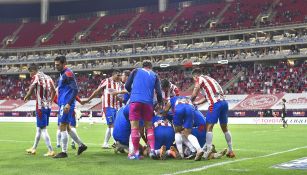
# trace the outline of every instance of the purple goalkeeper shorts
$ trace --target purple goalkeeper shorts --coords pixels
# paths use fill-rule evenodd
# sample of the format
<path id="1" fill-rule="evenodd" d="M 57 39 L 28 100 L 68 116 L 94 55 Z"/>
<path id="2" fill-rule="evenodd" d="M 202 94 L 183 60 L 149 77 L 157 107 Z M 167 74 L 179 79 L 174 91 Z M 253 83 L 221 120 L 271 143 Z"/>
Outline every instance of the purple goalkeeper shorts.
<path id="1" fill-rule="evenodd" d="M 145 121 L 150 121 L 152 120 L 153 112 L 153 107 L 152 105 L 138 102 L 132 102 L 130 105 L 129 116 L 129 120 L 132 121 L 140 121 L 142 118 Z"/>

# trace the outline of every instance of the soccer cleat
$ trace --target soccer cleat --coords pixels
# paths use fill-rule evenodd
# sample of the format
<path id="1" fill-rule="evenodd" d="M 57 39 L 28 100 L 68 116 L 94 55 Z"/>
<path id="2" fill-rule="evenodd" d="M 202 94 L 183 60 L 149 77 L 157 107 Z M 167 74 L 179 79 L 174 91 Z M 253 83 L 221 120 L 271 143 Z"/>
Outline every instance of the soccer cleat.
<path id="1" fill-rule="evenodd" d="M 225 155 L 229 158 L 235 158 L 235 155 L 233 151 L 230 151 Z"/>
<path id="2" fill-rule="evenodd" d="M 197 153 L 194 160 L 197 161 L 201 160 L 202 157 L 204 153 L 205 152 L 201 151 Z"/>
<path id="3" fill-rule="evenodd" d="M 78 150 L 77 155 L 79 155 L 86 150 L 87 150 L 87 146 L 83 144 L 80 146 L 79 146 Z"/>
<path id="4" fill-rule="evenodd" d="M 32 148 L 30 148 L 26 150 L 27 153 L 31 155 L 35 155 L 36 153 L 36 149 Z"/>
<path id="5" fill-rule="evenodd" d="M 160 149 L 160 160 L 165 160 L 166 158 L 166 146 L 164 145 L 162 145 Z"/>
<path id="6" fill-rule="evenodd" d="M 63 152 L 61 152 L 59 153 L 52 158 L 67 158 L 68 157 L 67 153 Z"/>
<path id="7" fill-rule="evenodd" d="M 157 156 L 154 150 L 151 150 L 149 154 L 149 157 L 154 160 L 157 159 Z"/>
<path id="8" fill-rule="evenodd" d="M 60 145 L 56 145 L 56 148 L 61 148 L 61 146 Z"/>
<path id="9" fill-rule="evenodd" d="M 195 158 L 196 156 L 196 152 L 192 152 L 191 154 L 186 157 L 184 158 L 186 159 L 190 159 L 188 160 Z"/>
<path id="10" fill-rule="evenodd" d="M 52 157 L 56 155 L 54 151 L 49 151 L 45 154 L 43 155 L 46 157 Z"/>
<path id="11" fill-rule="evenodd" d="M 138 154 L 128 154 L 128 159 L 131 160 L 140 160 L 144 158 Z"/>
<path id="12" fill-rule="evenodd" d="M 212 144 L 211 152 L 216 153 L 217 153 L 216 149 L 214 144 Z"/>
<path id="13" fill-rule="evenodd" d="M 171 146 L 169 152 L 170 156 L 171 156 L 176 159 L 181 159 L 182 158 L 177 150 L 174 146 Z"/>
<path id="14" fill-rule="evenodd" d="M 102 145 L 102 149 L 110 149 L 109 145 L 106 143 Z"/>

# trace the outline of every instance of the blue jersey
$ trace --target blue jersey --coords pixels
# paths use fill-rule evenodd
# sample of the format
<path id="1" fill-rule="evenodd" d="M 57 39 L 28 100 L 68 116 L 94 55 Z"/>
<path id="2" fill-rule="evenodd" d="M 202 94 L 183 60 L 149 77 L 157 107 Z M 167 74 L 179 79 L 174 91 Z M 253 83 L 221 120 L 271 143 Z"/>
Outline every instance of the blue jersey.
<path id="1" fill-rule="evenodd" d="M 117 142 L 118 140 L 121 144 L 125 145 L 129 145 L 129 138 L 131 131 L 131 127 L 130 122 L 128 118 L 129 114 L 129 105 L 128 105 L 119 109 L 117 113 L 116 118 L 114 122 L 113 137 Z M 128 112 L 128 116 L 127 114 Z"/>
<path id="2" fill-rule="evenodd" d="M 170 101 L 171 107 L 173 111 L 175 110 L 175 106 L 179 104 L 187 104 L 192 105 L 192 103 L 189 97 L 183 96 L 175 96 L 171 98 L 170 97 Z"/>
<path id="3" fill-rule="evenodd" d="M 167 150 L 172 146 L 175 139 L 175 133 L 173 128 L 171 124 L 168 120 L 163 120 L 163 118 L 158 116 L 154 116 L 152 120 L 153 126 L 154 126 L 155 144 L 155 148 L 156 150 L 161 148 L 162 145 L 165 145 Z"/>
<path id="4" fill-rule="evenodd" d="M 58 105 L 60 106 L 68 104 L 73 105 L 74 105 L 76 100 L 75 99 L 78 92 L 78 89 L 76 81 L 74 74 L 69 68 L 65 67 L 63 71 L 61 71 L 59 80 L 58 81 Z"/>
<path id="5" fill-rule="evenodd" d="M 148 70 L 144 68 L 139 68 L 134 70 L 133 70 L 128 79 L 125 85 L 125 87 L 130 94 L 130 102 L 138 102 L 153 105 L 154 93 L 155 90 L 157 94 L 157 99 L 160 104 L 162 101 L 162 94 L 161 90 L 160 81 L 158 77 L 152 70 Z"/>
<path id="6" fill-rule="evenodd" d="M 129 93 L 125 93 L 123 96 L 123 103 L 126 105 L 130 98 L 130 94 Z"/>

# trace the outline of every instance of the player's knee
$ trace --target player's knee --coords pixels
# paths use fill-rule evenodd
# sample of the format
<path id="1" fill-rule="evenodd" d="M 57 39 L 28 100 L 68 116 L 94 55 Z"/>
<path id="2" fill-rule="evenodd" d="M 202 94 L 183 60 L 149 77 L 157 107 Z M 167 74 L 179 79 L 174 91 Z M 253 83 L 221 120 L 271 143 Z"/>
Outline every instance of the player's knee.
<path id="1" fill-rule="evenodd" d="M 184 136 L 188 137 L 191 133 L 191 129 L 189 129 L 185 128 L 182 133 L 184 134 Z"/>

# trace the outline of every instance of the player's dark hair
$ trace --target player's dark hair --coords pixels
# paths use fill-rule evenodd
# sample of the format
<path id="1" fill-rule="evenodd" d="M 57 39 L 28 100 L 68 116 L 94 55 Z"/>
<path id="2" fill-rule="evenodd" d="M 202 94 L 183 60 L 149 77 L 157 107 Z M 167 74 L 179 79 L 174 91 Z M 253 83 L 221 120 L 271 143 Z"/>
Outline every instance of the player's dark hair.
<path id="1" fill-rule="evenodd" d="M 54 60 L 54 61 L 58 61 L 63 64 L 66 63 L 66 57 L 64 56 L 57 56 Z"/>
<path id="2" fill-rule="evenodd" d="M 202 71 L 201 70 L 200 68 L 197 68 L 192 71 L 192 75 L 200 75 Z"/>
<path id="3" fill-rule="evenodd" d="M 124 72 L 123 70 L 123 74 L 126 76 L 129 76 L 131 72 L 130 70 L 126 70 Z"/>
<path id="4" fill-rule="evenodd" d="M 118 69 L 114 69 L 112 72 L 112 75 L 114 75 L 122 72 Z"/>
<path id="5" fill-rule="evenodd" d="M 152 63 L 149 61 L 144 61 L 142 65 L 144 67 L 152 68 Z"/>
<path id="6" fill-rule="evenodd" d="M 285 102 L 286 102 L 286 99 L 283 98 L 282 101 Z"/>
<path id="7" fill-rule="evenodd" d="M 163 79 L 161 82 L 161 86 L 163 89 L 166 88 L 170 87 L 170 83 L 167 79 Z"/>
<path id="8" fill-rule="evenodd" d="M 38 71 L 38 66 L 34 63 L 33 63 L 28 66 L 28 70 L 29 72 L 32 71 Z"/>

